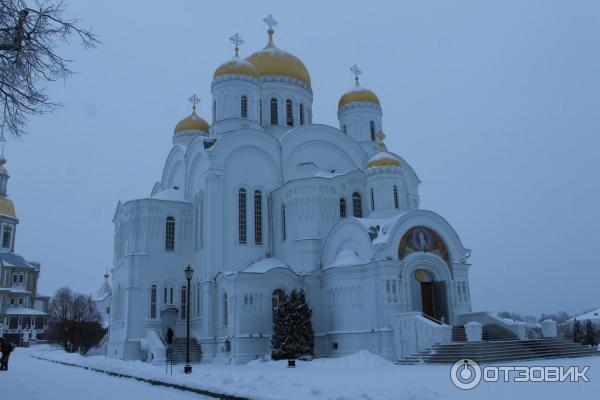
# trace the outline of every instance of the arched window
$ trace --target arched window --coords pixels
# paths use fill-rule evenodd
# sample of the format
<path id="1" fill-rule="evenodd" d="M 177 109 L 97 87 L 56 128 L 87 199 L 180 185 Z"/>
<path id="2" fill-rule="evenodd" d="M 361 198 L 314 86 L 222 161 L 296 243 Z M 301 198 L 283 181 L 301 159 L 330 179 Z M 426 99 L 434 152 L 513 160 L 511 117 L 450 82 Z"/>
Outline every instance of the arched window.
<path id="1" fill-rule="evenodd" d="M 165 251 L 175 251 L 175 221 L 174 217 L 170 216 L 166 218 L 165 231 Z"/>
<path id="2" fill-rule="evenodd" d="M 301 103 L 299 106 L 299 113 L 300 125 L 304 125 L 305 123 L 304 106 L 305 105 Z"/>
<path id="3" fill-rule="evenodd" d="M 371 141 L 375 141 L 376 140 L 375 129 L 375 123 L 374 121 L 370 121 L 370 135 Z"/>
<path id="4" fill-rule="evenodd" d="M 157 313 L 157 285 L 152 285 L 151 287 L 150 300 L 150 318 L 152 319 L 156 319 Z"/>
<path id="5" fill-rule="evenodd" d="M 223 321 L 223 327 L 227 327 L 228 323 L 228 297 L 227 293 L 224 293 L 223 296 L 223 313 L 222 317 Z"/>
<path id="6" fill-rule="evenodd" d="M 216 101 L 213 101 L 213 105 L 212 112 L 213 122 L 217 121 L 216 120 Z"/>
<path id="7" fill-rule="evenodd" d="M 371 209 L 373 212 L 375 209 L 375 205 L 374 190 L 372 187 L 370 190 Z"/>
<path id="8" fill-rule="evenodd" d="M 255 244 L 259 245 L 263 245 L 262 230 L 262 194 L 260 190 L 255 190 L 254 195 L 254 216 Z"/>
<path id="9" fill-rule="evenodd" d="M 243 95 L 242 97 L 241 95 L 241 118 L 242 118 L 246 119 L 248 116 L 248 100 L 247 96 Z"/>
<path id="10" fill-rule="evenodd" d="M 352 195 L 353 217 L 362 218 L 362 211 L 361 196 L 358 192 L 354 192 Z"/>
<path id="11" fill-rule="evenodd" d="M 273 291 L 272 296 L 272 312 L 273 322 L 275 322 L 278 309 L 284 300 L 285 298 L 285 292 L 281 289 L 277 289 Z"/>
<path id="12" fill-rule="evenodd" d="M 291 127 L 294 125 L 293 118 L 293 107 L 292 102 L 289 98 L 287 101 L 286 99 L 286 122 L 287 126 Z"/>
<path id="13" fill-rule="evenodd" d="M 285 241 L 286 239 L 286 214 L 285 203 L 282 203 L 281 208 L 281 227 L 282 237 L 282 241 Z"/>
<path id="14" fill-rule="evenodd" d="M 393 187 L 393 192 L 394 208 L 397 209 L 399 208 L 399 199 L 398 188 L 395 184 Z"/>
<path id="15" fill-rule="evenodd" d="M 180 311 L 180 315 L 182 320 L 185 320 L 187 317 L 188 308 L 187 295 L 187 285 L 186 287 L 185 285 L 181 287 L 181 291 L 180 306 L 181 304 Z"/>
<path id="16" fill-rule="evenodd" d="M 276 98 L 271 98 L 270 103 L 271 124 L 272 125 L 278 125 L 278 102 Z"/>
<path id="17" fill-rule="evenodd" d="M 343 133 L 346 134 L 347 134 L 347 126 L 345 123 L 342 128 Z"/>
<path id="18" fill-rule="evenodd" d="M 246 189 L 240 188 L 238 194 L 238 222 L 239 244 L 247 244 L 247 228 L 246 217 L 247 219 L 246 212 Z"/>
<path id="19" fill-rule="evenodd" d="M 346 202 L 344 198 L 341 198 L 339 202 L 340 216 L 341 218 L 345 218 L 347 216 L 346 207 Z"/>

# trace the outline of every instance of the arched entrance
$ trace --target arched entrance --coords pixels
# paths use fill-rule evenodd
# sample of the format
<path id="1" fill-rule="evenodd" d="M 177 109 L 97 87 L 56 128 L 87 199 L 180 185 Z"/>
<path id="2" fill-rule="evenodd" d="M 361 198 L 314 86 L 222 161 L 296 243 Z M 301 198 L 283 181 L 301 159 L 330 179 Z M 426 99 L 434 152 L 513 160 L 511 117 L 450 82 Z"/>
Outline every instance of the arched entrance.
<path id="1" fill-rule="evenodd" d="M 442 280 L 436 280 L 435 275 L 426 269 L 416 269 L 411 280 L 411 287 L 413 295 L 413 308 L 420 306 L 420 311 L 424 314 L 441 322 L 448 323 L 448 310 L 446 286 L 446 281 Z"/>

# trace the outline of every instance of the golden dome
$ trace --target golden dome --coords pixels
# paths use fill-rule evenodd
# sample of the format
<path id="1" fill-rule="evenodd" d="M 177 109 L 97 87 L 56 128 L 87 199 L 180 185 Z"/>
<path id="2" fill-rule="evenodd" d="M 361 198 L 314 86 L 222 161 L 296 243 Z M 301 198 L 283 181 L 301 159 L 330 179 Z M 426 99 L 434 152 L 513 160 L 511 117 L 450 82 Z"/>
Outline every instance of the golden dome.
<path id="1" fill-rule="evenodd" d="M 378 98 L 375 93 L 368 89 L 360 87 L 357 83 L 357 85 L 342 95 L 340 99 L 338 104 L 338 108 L 340 108 L 347 104 L 355 102 L 367 102 L 376 104 L 380 106 L 380 102 Z"/>
<path id="2" fill-rule="evenodd" d="M 12 201 L 10 199 L 6 198 L 0 198 L 0 215 L 5 215 L 11 217 L 16 218 L 16 214 L 14 205 Z"/>
<path id="3" fill-rule="evenodd" d="M 236 56 L 228 61 L 220 65 L 215 71 L 213 75 L 213 79 L 217 78 L 217 77 L 229 74 L 234 74 L 245 75 L 253 77 L 257 79 L 259 78 L 259 74 L 257 70 L 254 65 L 247 61 Z"/>
<path id="4" fill-rule="evenodd" d="M 175 133 L 192 130 L 200 131 L 204 132 L 208 132 L 209 128 L 209 124 L 202 118 L 196 114 L 195 109 L 190 116 L 180 121 L 176 126 L 173 133 Z"/>
<path id="5" fill-rule="evenodd" d="M 385 166 L 400 167 L 401 163 L 398 157 L 390 153 L 386 152 L 380 152 L 374 156 L 369 160 L 367 164 L 367 168 L 381 167 Z"/>
<path id="6" fill-rule="evenodd" d="M 300 59 L 295 56 L 276 47 L 272 40 L 273 30 L 269 28 L 269 42 L 265 48 L 259 51 L 254 53 L 246 58 L 247 61 L 254 65 L 260 76 L 275 75 L 281 75 L 291 77 L 302 81 L 309 86 L 311 85 L 310 75 L 307 69 Z"/>

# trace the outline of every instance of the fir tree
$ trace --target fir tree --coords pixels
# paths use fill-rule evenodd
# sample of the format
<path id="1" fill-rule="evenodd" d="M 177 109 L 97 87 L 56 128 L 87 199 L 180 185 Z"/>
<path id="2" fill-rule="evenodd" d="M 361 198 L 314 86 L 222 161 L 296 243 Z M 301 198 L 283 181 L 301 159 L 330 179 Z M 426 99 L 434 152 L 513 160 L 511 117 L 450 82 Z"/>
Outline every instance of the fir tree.
<path id="1" fill-rule="evenodd" d="M 272 339 L 272 355 L 273 359 L 284 359 L 297 358 L 303 356 L 312 356 L 314 353 L 314 333 L 311 320 L 312 311 L 306 302 L 305 294 L 303 290 L 298 293 L 295 289 L 290 296 L 285 296 L 276 311 L 275 314 Z"/>
<path id="2" fill-rule="evenodd" d="M 582 329 L 581 325 L 579 321 L 575 319 L 574 321 L 573 332 L 573 338 L 574 342 L 579 343 L 581 342 L 582 338 Z"/>
<path id="3" fill-rule="evenodd" d="M 587 319 L 585 327 L 585 332 L 582 336 L 582 344 L 593 346 L 596 346 L 598 343 L 598 338 L 595 331 L 594 326 L 591 320 Z"/>

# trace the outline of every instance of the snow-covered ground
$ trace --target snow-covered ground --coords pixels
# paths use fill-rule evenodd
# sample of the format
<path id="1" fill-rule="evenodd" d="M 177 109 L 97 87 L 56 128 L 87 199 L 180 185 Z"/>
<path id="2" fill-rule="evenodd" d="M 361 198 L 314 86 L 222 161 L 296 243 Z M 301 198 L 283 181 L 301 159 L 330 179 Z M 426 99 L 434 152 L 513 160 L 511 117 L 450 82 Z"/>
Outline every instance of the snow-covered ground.
<path id="1" fill-rule="evenodd" d="M 18 349 L 14 354 L 10 372 L 0 374 L 0 399 L 11 399 L 4 391 L 5 383 L 11 384 L 13 374 L 17 379 L 16 388 L 10 388 L 10 393 L 19 389 L 33 393 L 30 397 L 16 397 L 26 399 L 61 399 L 82 398 L 73 394 L 85 391 L 87 400 L 93 400 L 96 389 L 103 394 L 114 400 L 140 398 L 145 400 L 203 398 L 196 395 L 183 393 L 174 389 L 161 388 L 138 382 L 33 359 L 30 355 L 108 370 L 151 379 L 156 379 L 211 391 L 247 397 L 258 400 L 284 399 L 345 400 L 396 400 L 483 399 L 487 400 L 544 398 L 542 399 L 590 398 L 600 392 L 600 357 L 551 360 L 518 363 L 518 365 L 589 366 L 590 383 L 481 383 L 476 389 L 465 391 L 455 388 L 450 381 L 450 365 L 432 365 L 398 366 L 366 351 L 335 359 L 321 359 L 310 362 L 298 362 L 298 368 L 286 369 L 286 362 L 252 362 L 247 365 L 231 366 L 208 364 L 195 365 L 192 376 L 183 375 L 182 366 L 176 366 L 172 375 L 166 375 L 163 367 L 135 361 L 126 362 L 98 356 L 84 357 L 45 347 L 36 347 L 29 349 Z M 58 395 L 39 395 L 45 388 Z"/>
<path id="2" fill-rule="evenodd" d="M 35 359 L 29 356 L 33 349 L 18 348 L 11 354 L 9 371 L 0 373 L 0 400 L 116 400 L 126 399 L 131 400 L 141 399 L 146 400 L 202 400 L 208 398 L 191 393 L 156 386 L 129 379 L 118 379 L 108 375 L 77 368 L 65 366 Z"/>

